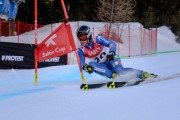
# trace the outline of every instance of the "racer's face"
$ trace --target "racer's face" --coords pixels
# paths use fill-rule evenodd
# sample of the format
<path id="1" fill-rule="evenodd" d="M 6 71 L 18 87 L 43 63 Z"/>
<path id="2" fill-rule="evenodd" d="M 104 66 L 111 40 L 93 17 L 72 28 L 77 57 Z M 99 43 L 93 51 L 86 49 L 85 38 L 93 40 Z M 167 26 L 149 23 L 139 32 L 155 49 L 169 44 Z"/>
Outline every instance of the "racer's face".
<path id="1" fill-rule="evenodd" d="M 78 39 L 81 41 L 87 41 L 88 38 L 87 35 L 82 35 L 84 36 L 78 36 Z"/>
<path id="2" fill-rule="evenodd" d="M 81 45 L 84 46 L 88 44 L 88 43 L 87 39 L 86 41 L 80 41 Z"/>
<path id="3" fill-rule="evenodd" d="M 83 35 L 85 36 L 78 36 L 78 40 L 79 39 L 82 46 L 84 46 L 88 44 L 88 39 L 87 35 Z"/>

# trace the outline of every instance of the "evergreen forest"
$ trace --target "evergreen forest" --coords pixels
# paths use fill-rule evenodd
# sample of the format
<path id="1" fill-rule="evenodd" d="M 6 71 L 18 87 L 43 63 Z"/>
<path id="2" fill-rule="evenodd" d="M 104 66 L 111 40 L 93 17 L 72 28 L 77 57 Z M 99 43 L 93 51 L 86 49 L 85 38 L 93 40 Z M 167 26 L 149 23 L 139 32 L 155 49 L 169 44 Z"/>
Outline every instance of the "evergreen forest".
<path id="1" fill-rule="evenodd" d="M 64 0 L 66 6 L 70 21 L 81 21 L 104 22 L 109 22 L 113 23 L 120 22 L 139 22 L 145 26 L 145 27 L 156 26 L 158 27 L 164 25 L 168 26 L 176 35 L 180 36 L 180 0 Z M 43 24 L 43 25 L 47 24 L 60 22 L 64 21 L 64 16 L 61 4 L 61 0 L 38 0 L 38 24 Z M 16 19 L 18 19 L 22 22 L 34 24 L 34 0 L 26 0 L 26 2 L 19 5 L 18 14 Z"/>

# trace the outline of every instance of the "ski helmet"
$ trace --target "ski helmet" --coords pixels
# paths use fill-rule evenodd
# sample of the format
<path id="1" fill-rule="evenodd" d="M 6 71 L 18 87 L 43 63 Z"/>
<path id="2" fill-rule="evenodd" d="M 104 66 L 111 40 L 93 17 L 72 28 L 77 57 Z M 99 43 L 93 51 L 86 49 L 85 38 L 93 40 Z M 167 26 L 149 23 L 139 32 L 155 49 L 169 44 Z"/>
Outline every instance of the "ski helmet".
<path id="1" fill-rule="evenodd" d="M 90 31 L 90 27 L 86 26 L 87 25 L 84 25 L 80 26 L 77 30 L 77 36 L 79 41 L 82 42 L 86 42 L 86 44 L 90 44 L 92 40 L 92 33 Z"/>

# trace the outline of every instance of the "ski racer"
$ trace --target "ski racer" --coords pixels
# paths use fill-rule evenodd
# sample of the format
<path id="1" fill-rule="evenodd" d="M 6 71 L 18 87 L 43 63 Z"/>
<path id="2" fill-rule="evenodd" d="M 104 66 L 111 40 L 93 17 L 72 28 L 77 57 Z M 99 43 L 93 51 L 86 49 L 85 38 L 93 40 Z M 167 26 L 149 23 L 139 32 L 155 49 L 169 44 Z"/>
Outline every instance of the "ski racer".
<path id="1" fill-rule="evenodd" d="M 89 27 L 85 25 L 81 25 L 77 30 L 77 37 L 80 42 L 80 46 L 78 49 L 78 53 L 80 60 L 80 67 L 85 71 L 90 74 L 94 72 L 100 75 L 105 76 L 109 78 L 114 79 L 115 78 L 117 74 L 121 76 L 122 75 L 132 73 L 134 77 L 140 79 L 140 80 L 144 80 L 149 77 L 155 77 L 155 75 L 144 71 L 131 68 L 126 68 L 122 66 L 121 60 L 118 56 L 117 58 L 116 49 L 116 43 L 109 39 L 103 36 L 96 36 L 95 41 L 93 41 L 91 32 L 90 27 Z"/>

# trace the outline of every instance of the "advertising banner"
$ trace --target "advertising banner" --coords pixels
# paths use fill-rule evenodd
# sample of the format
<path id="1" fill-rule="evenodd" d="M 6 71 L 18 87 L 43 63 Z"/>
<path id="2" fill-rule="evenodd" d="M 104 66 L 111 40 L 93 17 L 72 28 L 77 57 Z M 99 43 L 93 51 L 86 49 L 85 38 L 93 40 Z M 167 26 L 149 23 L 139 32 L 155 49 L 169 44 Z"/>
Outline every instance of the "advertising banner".
<path id="1" fill-rule="evenodd" d="M 28 44 L 16 43 L 0 42 L 0 69 L 12 69 L 10 68 L 19 69 L 33 69 L 34 67 L 34 44 Z M 60 65 L 66 65 L 67 63 L 67 56 L 66 54 L 64 55 L 59 57 L 55 57 L 50 59 L 43 60 L 38 63 L 38 66 L 39 68 L 44 67 Z"/>

